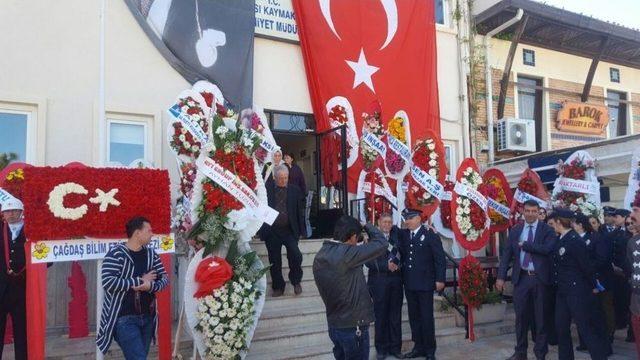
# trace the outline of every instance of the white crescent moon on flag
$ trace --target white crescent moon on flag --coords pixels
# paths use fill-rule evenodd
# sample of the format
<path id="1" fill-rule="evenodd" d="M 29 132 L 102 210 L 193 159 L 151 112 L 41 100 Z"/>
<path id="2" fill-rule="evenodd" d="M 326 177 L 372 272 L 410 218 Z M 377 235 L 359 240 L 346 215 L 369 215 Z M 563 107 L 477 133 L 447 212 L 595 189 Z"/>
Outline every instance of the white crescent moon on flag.
<path id="1" fill-rule="evenodd" d="M 341 39 L 336 30 L 332 19 L 331 11 L 330 7 L 331 3 L 331 0 L 319 0 L 319 4 L 323 15 L 329 26 L 338 39 L 341 40 Z"/>
<path id="2" fill-rule="evenodd" d="M 384 49 L 392 40 L 397 32 L 398 22 L 398 14 L 396 0 L 381 0 L 381 2 L 385 11 L 388 23 L 388 28 L 387 37 L 385 41 L 380 50 Z"/>

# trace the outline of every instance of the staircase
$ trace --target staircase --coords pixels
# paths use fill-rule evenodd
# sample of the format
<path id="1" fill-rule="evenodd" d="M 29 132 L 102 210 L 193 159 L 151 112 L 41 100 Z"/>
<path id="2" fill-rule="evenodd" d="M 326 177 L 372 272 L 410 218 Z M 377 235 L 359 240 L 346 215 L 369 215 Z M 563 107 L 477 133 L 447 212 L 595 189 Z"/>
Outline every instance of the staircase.
<path id="1" fill-rule="evenodd" d="M 266 302 L 247 357 L 248 360 L 303 359 L 333 359 L 331 342 L 328 336 L 325 309 L 313 279 L 312 266 L 315 255 L 322 245 L 323 240 L 300 240 L 299 246 L 303 256 L 302 267 L 303 267 L 302 294 L 298 296 L 293 295 L 293 286 L 288 282 L 283 296 L 276 298 L 271 297 L 271 280 L 268 274 L 268 289 Z M 465 328 L 456 327 L 454 311 L 444 312 L 436 310 L 435 315 L 436 336 L 438 345 L 449 344 L 465 340 Z M 504 321 L 500 323 L 476 327 L 476 337 L 493 336 L 513 332 L 513 321 Z M 402 323 L 403 351 L 408 351 L 412 347 L 406 302 L 403 308 Z M 251 244 L 264 263 L 268 264 L 267 250 L 263 242 L 255 240 Z M 287 281 L 289 268 L 286 259 L 285 250 L 283 246 L 283 276 Z M 370 329 L 371 358 L 375 358 L 373 325 Z M 434 308 L 439 309 L 440 298 L 436 297 Z"/>

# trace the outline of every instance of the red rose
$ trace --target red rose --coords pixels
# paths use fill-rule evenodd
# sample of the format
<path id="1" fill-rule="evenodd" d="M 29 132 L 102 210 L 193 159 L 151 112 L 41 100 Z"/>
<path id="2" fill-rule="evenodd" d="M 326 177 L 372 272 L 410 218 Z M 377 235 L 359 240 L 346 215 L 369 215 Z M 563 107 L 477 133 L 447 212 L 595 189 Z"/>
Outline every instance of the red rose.
<path id="1" fill-rule="evenodd" d="M 215 256 L 213 257 L 208 257 L 200 262 L 197 268 L 195 276 L 195 280 L 199 283 L 198 290 L 193 296 L 197 298 L 201 298 L 211 294 L 214 290 L 219 288 L 232 278 L 233 274 L 233 270 L 230 264 L 225 259 Z"/>

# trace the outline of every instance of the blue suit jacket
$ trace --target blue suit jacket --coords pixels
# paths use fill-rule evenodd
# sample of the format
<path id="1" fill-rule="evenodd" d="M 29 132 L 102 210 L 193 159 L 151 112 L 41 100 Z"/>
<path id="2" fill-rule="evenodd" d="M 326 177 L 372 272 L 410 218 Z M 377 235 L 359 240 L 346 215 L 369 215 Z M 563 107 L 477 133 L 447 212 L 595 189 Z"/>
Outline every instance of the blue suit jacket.
<path id="1" fill-rule="evenodd" d="M 550 256 L 554 249 L 557 237 L 553 229 L 545 223 L 539 221 L 535 233 L 534 241 L 532 243 L 524 242 L 522 249 L 529 252 L 531 255 L 537 277 L 545 284 L 551 284 L 552 260 Z M 501 256 L 498 277 L 500 279 L 506 279 L 508 269 L 513 265 L 512 278 L 512 282 L 514 286 L 518 284 L 520 277 L 521 270 L 520 257 L 521 249 L 519 245 L 521 235 L 524 228 L 524 223 L 519 223 L 511 228 L 509 234 L 506 248 Z"/>

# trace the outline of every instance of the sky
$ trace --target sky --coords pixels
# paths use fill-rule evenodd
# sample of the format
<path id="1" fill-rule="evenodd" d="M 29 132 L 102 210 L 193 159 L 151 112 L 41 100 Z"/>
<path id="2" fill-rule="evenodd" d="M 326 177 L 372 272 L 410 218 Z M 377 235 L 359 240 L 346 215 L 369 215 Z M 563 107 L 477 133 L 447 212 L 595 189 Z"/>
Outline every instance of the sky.
<path id="1" fill-rule="evenodd" d="M 535 0 L 537 1 L 574 12 L 579 13 L 610 22 L 614 22 L 624 26 L 633 28 L 640 29 L 640 0 Z"/>

